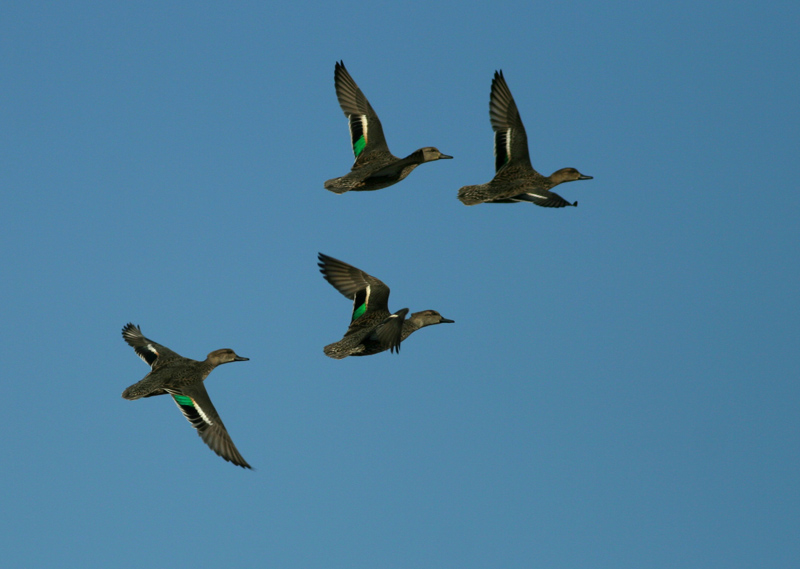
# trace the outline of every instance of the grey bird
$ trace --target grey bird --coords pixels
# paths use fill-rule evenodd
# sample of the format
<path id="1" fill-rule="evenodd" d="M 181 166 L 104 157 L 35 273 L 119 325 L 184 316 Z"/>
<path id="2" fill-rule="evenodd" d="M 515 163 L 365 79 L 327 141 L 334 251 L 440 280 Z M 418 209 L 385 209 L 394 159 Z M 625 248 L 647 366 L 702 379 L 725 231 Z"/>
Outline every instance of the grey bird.
<path id="1" fill-rule="evenodd" d="M 414 313 L 407 319 L 408 307 L 393 314 L 389 312 L 388 301 L 390 290 L 383 282 L 361 270 L 332 257 L 319 253 L 319 266 L 324 278 L 342 294 L 353 301 L 353 311 L 349 328 L 341 341 L 324 346 L 324 353 L 331 358 L 340 359 L 350 356 L 362 356 L 371 355 L 385 351 L 399 352 L 401 342 L 418 329 L 426 326 L 443 323 L 453 323 L 454 321 L 443 317 L 433 309 Z"/>
<path id="2" fill-rule="evenodd" d="M 526 132 L 516 105 L 501 71 L 496 71 L 492 83 L 490 99 L 490 120 L 494 133 L 494 147 L 496 174 L 490 182 L 481 185 L 465 186 L 458 191 L 458 198 L 463 204 L 531 202 L 542 207 L 554 207 L 577 206 L 578 202 L 571 203 L 549 189 L 563 182 L 592 179 L 592 176 L 583 175 L 576 168 L 563 168 L 546 177 L 535 171 L 530 160 Z"/>
<path id="3" fill-rule="evenodd" d="M 160 395 L 169 394 L 205 443 L 218 455 L 227 461 L 244 468 L 252 468 L 243 458 L 235 446 L 210 399 L 203 382 L 214 368 L 222 364 L 237 361 L 248 361 L 249 358 L 240 357 L 232 349 L 221 349 L 210 352 L 205 361 L 197 361 L 183 357 L 169 349 L 143 336 L 139 326 L 128 323 L 122 329 L 122 337 L 135 351 L 140 358 L 151 366 L 151 371 L 140 381 L 124 390 L 121 397 L 130 400 Z"/>
<path id="4" fill-rule="evenodd" d="M 397 183 L 404 179 L 420 164 L 441 159 L 452 159 L 434 147 L 422 147 L 401 160 L 390 152 L 384 136 L 380 120 L 363 93 L 349 74 L 342 62 L 336 62 L 334 75 L 336 92 L 340 106 L 348 120 L 355 161 L 349 174 L 338 178 L 328 180 L 323 184 L 327 190 L 339 194 L 351 191 L 370 191 L 382 189 Z"/>

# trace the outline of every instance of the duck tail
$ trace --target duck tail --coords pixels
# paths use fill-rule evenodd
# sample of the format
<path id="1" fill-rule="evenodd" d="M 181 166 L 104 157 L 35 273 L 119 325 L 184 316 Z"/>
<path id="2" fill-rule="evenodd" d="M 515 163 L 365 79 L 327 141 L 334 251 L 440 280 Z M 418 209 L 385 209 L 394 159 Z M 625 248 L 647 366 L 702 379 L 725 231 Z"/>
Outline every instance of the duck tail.
<path id="1" fill-rule="evenodd" d="M 349 350 L 342 349 L 338 342 L 324 346 L 323 350 L 326 356 L 335 359 L 342 359 L 350 355 Z"/>
<path id="2" fill-rule="evenodd" d="M 488 198 L 488 194 L 486 192 L 485 185 L 474 185 L 472 186 L 465 186 L 459 189 L 457 198 L 464 204 L 468 206 L 483 203 Z"/>
<path id="3" fill-rule="evenodd" d="M 122 396 L 124 399 L 131 400 L 135 400 L 143 397 L 145 395 L 139 392 L 136 388 L 138 384 L 134 384 L 123 391 Z"/>
<path id="4" fill-rule="evenodd" d="M 325 189 L 337 194 L 342 194 L 348 192 L 351 188 L 347 186 L 340 183 L 339 182 L 341 178 L 336 178 L 328 180 L 323 184 Z"/>

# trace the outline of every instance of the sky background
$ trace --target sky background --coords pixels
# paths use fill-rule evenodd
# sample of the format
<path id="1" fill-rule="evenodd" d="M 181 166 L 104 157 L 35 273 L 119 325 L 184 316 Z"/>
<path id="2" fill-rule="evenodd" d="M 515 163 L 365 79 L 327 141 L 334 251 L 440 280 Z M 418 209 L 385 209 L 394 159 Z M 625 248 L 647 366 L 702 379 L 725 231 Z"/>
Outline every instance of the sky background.
<path id="1" fill-rule="evenodd" d="M 0 473 L 0 549 L 6 567 L 597 568 L 785 568 L 800 565 L 800 236 L 798 179 L 800 140 L 800 5 L 796 2 L 340 2 L 3 3 L 0 14 L 0 226 L 3 440 Z M 119 394 L 149 371 L 119 335 L 130 320 L 148 337 L 192 359 L 224 346 L 251 360 L 216 369 L 205 384 L 238 449 L 255 470 L 239 469 L 210 452 L 168 397 L 124 401 Z M 570 165 L 595 179 L 562 185 L 557 192 L 580 207 L 552 210 L 528 204 L 464 206 L 455 198 L 460 186 L 490 181 L 494 164 L 487 104 L 494 70 L 502 68 L 527 129 L 532 162 L 544 175 Z M 390 285 L 390 309 L 436 309 L 456 324 L 426 328 L 404 342 L 401 353 L 332 361 L 321 350 L 344 334 L 352 307 L 317 271 L 318 250 L 353 264 Z M 422 165 L 400 184 L 377 192 L 337 195 L 323 190 L 323 181 L 348 173 L 353 157 L 333 82 L 334 62 L 341 59 L 377 111 L 391 150 L 401 157 L 430 144 L 456 159 Z"/>

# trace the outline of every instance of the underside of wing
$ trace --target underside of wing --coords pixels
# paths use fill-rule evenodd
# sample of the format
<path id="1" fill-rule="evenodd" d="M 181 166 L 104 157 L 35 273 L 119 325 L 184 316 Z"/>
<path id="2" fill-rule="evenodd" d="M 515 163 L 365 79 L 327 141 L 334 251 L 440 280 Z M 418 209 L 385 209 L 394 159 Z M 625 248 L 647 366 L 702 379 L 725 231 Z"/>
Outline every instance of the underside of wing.
<path id="1" fill-rule="evenodd" d="M 235 446 L 211 401 L 203 385 L 199 384 L 179 392 L 170 390 L 170 394 L 180 410 L 190 423 L 197 431 L 202 440 L 218 455 L 227 461 L 244 468 L 252 467 L 245 461 Z"/>

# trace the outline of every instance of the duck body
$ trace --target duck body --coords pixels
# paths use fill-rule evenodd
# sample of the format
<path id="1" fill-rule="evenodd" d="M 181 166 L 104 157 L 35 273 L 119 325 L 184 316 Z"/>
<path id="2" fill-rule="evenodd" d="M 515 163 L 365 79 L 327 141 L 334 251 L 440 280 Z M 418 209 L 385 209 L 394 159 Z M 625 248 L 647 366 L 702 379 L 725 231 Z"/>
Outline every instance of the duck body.
<path id="1" fill-rule="evenodd" d="M 404 308 L 395 315 L 385 311 L 376 311 L 372 313 L 363 315 L 352 322 L 343 338 L 339 341 L 325 346 L 323 350 L 326 355 L 334 359 L 341 359 L 353 355 L 370 355 L 390 348 L 399 350 L 399 344 L 401 340 L 395 340 L 390 333 L 390 318 L 399 319 L 402 326 L 402 319 L 409 310 Z M 378 335 L 378 331 L 385 328 L 384 341 Z"/>
<path id="2" fill-rule="evenodd" d="M 404 158 L 399 158 L 390 152 L 384 136 L 380 120 L 371 105 L 350 75 L 342 62 L 336 62 L 334 78 L 337 96 L 340 106 L 348 120 L 355 161 L 350 172 L 346 175 L 328 180 L 324 184 L 325 189 L 338 194 L 350 191 L 372 191 L 382 189 L 397 183 L 404 179 L 420 164 L 441 159 L 452 159 L 434 147 L 422 147 Z"/>
<path id="3" fill-rule="evenodd" d="M 418 150 L 405 158 L 401 159 L 386 151 L 375 152 L 369 159 L 355 165 L 349 174 L 338 178 L 327 180 L 324 185 L 325 189 L 340 194 L 349 191 L 372 191 L 382 189 L 395 184 L 407 177 L 416 167 L 425 162 L 441 159 L 447 159 L 453 157 L 441 154 L 435 147 L 427 147 Z"/>
<path id="4" fill-rule="evenodd" d="M 501 71 L 496 71 L 492 84 L 490 99 L 490 122 L 495 133 L 494 138 L 495 162 L 496 173 L 493 179 L 485 184 L 462 187 L 458 192 L 458 199 L 465 205 L 474 205 L 482 203 L 505 203 L 530 202 L 543 207 L 554 207 L 577 206 L 577 201 L 571 203 L 550 190 L 557 185 L 569 181 L 593 179 L 574 168 L 563 168 L 546 177 L 534 169 L 530 160 L 526 132 L 516 105 Z"/>
<path id="5" fill-rule="evenodd" d="M 247 361 L 248 359 L 237 355 L 231 349 L 222 349 L 211 352 L 203 362 L 183 357 L 168 348 L 144 337 L 139 327 L 129 323 L 122 330 L 123 339 L 135 350 L 136 354 L 151 366 L 151 371 L 140 381 L 126 388 L 122 394 L 123 399 L 131 400 L 169 394 L 205 443 L 218 455 L 227 461 L 244 468 L 252 468 L 241 455 L 235 446 L 211 401 L 203 382 L 218 365 L 235 361 Z"/>
<path id="6" fill-rule="evenodd" d="M 389 287 L 381 281 L 365 272 L 339 260 L 320 253 L 319 258 L 320 271 L 328 282 L 342 294 L 353 301 L 353 312 L 348 330 L 340 341 L 325 346 L 323 350 L 327 356 L 336 359 L 342 359 L 351 355 L 358 356 L 373 355 L 384 351 L 399 352 L 401 342 L 419 328 L 436 323 L 452 323 L 453 321 L 442 317 L 438 312 L 430 310 L 414 314 L 409 319 L 405 318 L 410 309 L 404 308 L 392 314 L 388 308 Z"/>
<path id="7" fill-rule="evenodd" d="M 400 342 L 406 340 L 410 335 L 423 327 L 436 324 L 445 323 L 452 323 L 455 321 L 442 317 L 436 310 L 425 310 L 425 311 L 413 313 L 409 318 L 402 321 L 402 325 L 400 337 Z M 349 355 L 360 356 L 373 355 L 384 351 L 388 349 L 379 339 L 376 334 L 368 334 L 360 341 L 364 349 Z M 398 314 L 398 316 L 402 318 L 408 310 L 404 309 L 402 316 Z"/>

